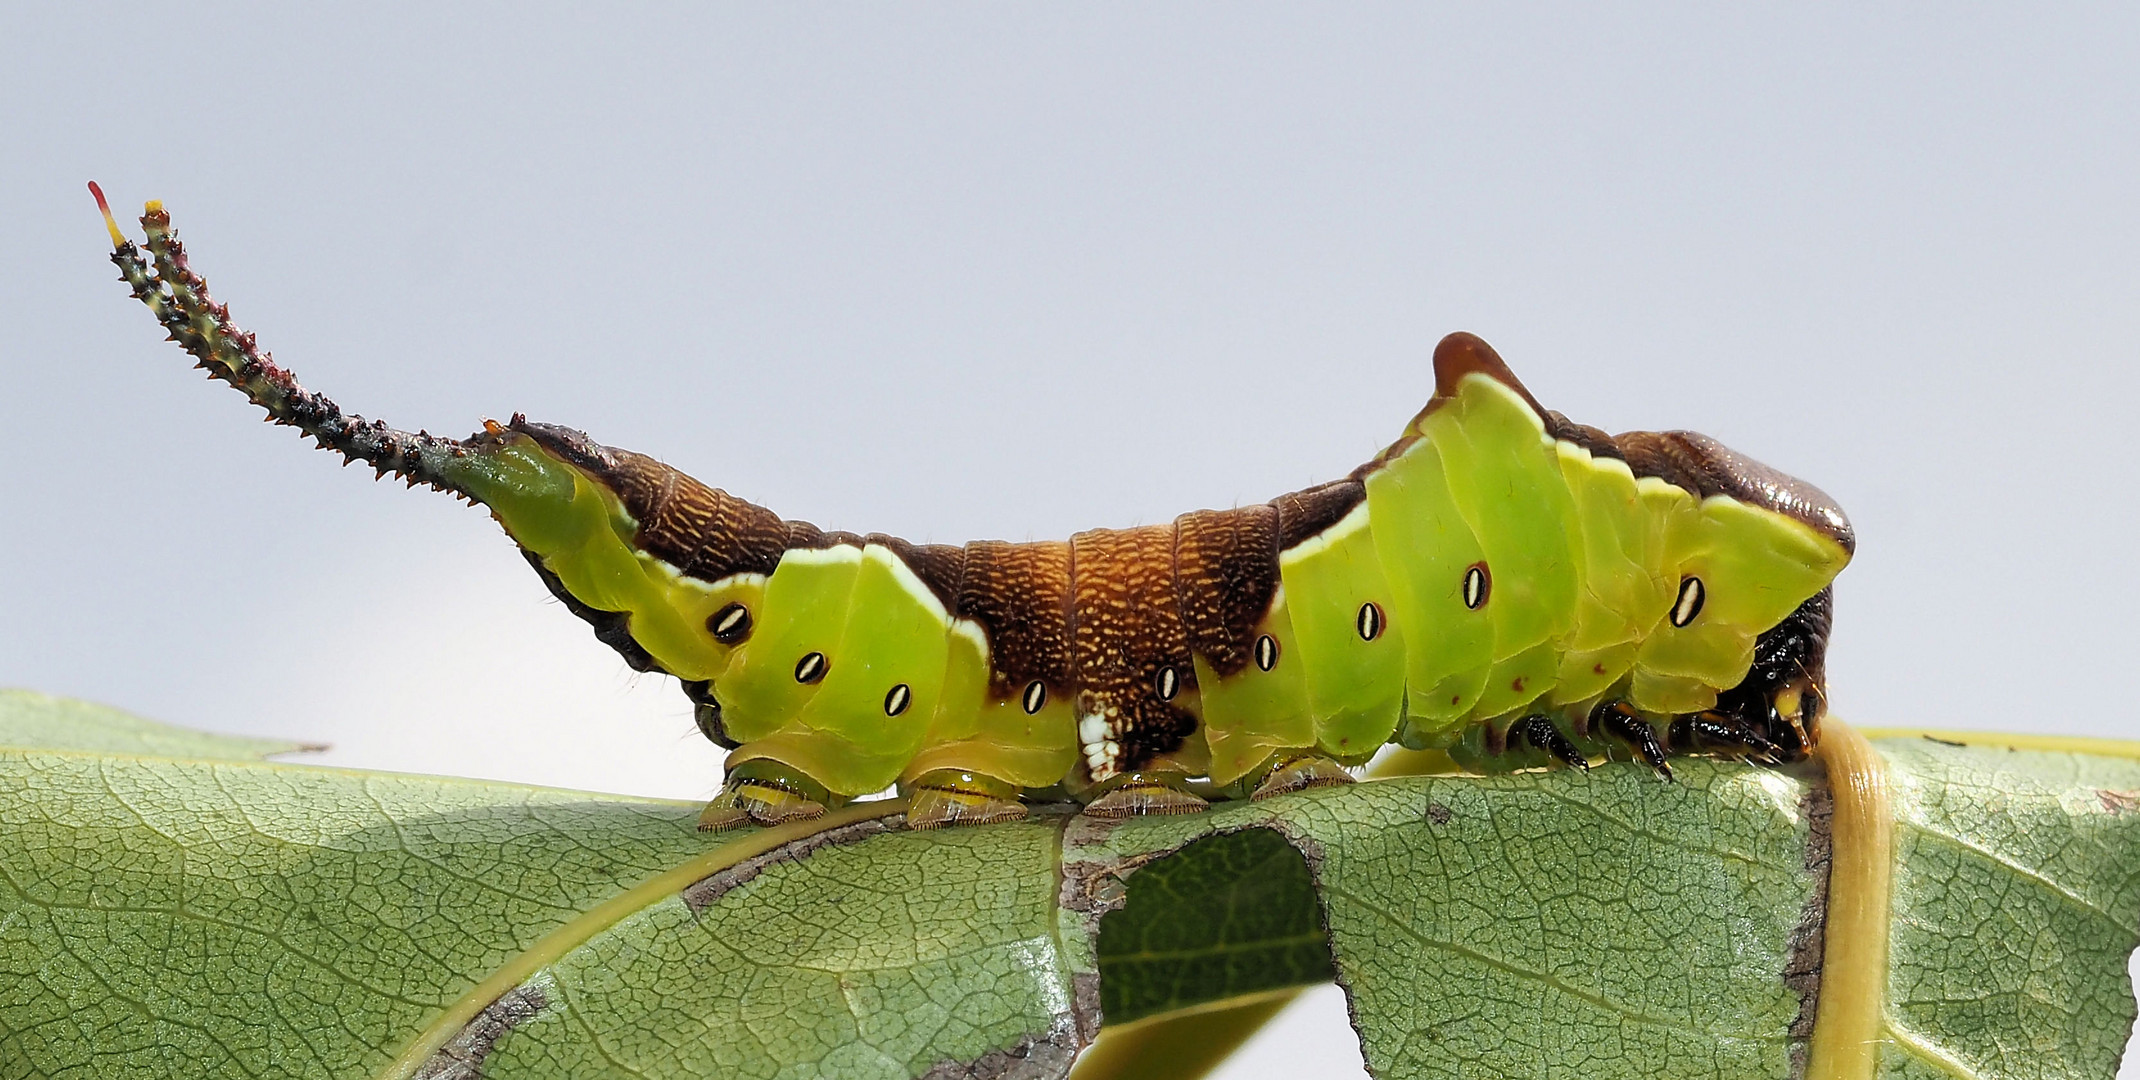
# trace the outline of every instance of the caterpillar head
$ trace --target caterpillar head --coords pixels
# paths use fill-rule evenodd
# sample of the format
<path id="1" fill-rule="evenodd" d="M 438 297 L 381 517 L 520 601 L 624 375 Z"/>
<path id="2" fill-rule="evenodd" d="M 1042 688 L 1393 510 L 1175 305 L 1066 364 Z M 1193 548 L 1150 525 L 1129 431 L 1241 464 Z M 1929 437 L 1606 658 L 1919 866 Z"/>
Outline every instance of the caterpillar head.
<path id="1" fill-rule="evenodd" d="M 1818 743 L 1826 708 L 1825 655 L 1832 614 L 1832 589 L 1823 589 L 1798 607 L 1787 619 L 1757 638 L 1752 666 L 1740 684 L 1719 696 L 1717 709 L 1749 725 L 1776 746 L 1780 756 L 1789 761 L 1803 760 Z"/>
<path id="2" fill-rule="evenodd" d="M 1706 500 L 1719 495 L 1768 515 L 1786 529 L 1760 528 L 1732 548 L 1744 580 L 1720 576 L 1705 583 L 1713 606 L 1724 589 L 1740 594 L 1760 583 L 1782 588 L 1787 581 L 1812 595 L 1756 637 L 1750 668 L 1738 685 L 1719 695 L 1716 708 L 1765 736 L 1784 760 L 1802 760 L 1817 746 L 1827 705 L 1825 659 L 1832 609 L 1832 580 L 1854 554 L 1855 532 L 1838 504 L 1820 489 L 1744 456 L 1709 437 L 1691 432 L 1627 432 L 1611 440 L 1638 475 L 1658 476 Z M 1699 608 L 1702 592 L 1695 593 L 1694 604 Z M 1675 607 L 1672 622 L 1681 625 Z"/>

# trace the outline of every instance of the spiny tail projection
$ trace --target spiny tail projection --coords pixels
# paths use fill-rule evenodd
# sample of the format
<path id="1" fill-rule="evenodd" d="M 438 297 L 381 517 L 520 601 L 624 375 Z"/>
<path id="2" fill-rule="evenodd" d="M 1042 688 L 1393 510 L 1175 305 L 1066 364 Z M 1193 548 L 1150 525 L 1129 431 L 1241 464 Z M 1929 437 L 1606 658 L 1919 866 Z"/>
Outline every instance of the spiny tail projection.
<path id="1" fill-rule="evenodd" d="M 113 259 L 136 298 L 149 308 L 172 340 L 180 344 L 210 376 L 231 384 L 268 412 L 274 422 L 296 427 L 315 438 L 320 446 L 372 465 L 381 477 L 391 472 L 413 484 L 421 482 L 441 490 L 456 490 L 442 469 L 446 459 L 467 454 L 469 448 L 459 441 L 397 430 L 354 414 L 344 414 L 331 400 L 303 388 L 266 353 L 257 350 L 254 334 L 241 331 L 230 321 L 228 309 L 211 301 L 204 281 L 191 270 L 184 246 L 171 230 L 169 216 L 158 202 L 149 202 L 142 218 L 155 273 L 118 228 L 101 190 L 93 181 L 89 186 L 115 243 Z"/>
<path id="2" fill-rule="evenodd" d="M 1261 797 L 1338 782 L 1386 741 L 1444 750 L 1474 768 L 1513 768 L 1632 755 L 1668 777 L 1670 751 L 1793 761 L 1812 750 L 1824 711 L 1830 583 L 1853 551 L 1849 522 L 1825 494 L 1691 432 L 1604 434 L 1541 408 L 1483 340 L 1454 333 L 1435 350 L 1436 393 L 1395 444 L 1347 478 L 1245 508 L 1193 511 L 1166 525 L 1085 531 L 1064 542 L 915 545 L 893 537 L 824 531 L 713 489 L 655 460 L 519 417 L 456 441 L 364 420 L 296 384 L 210 298 L 159 204 L 147 206 L 147 259 L 104 212 L 124 280 L 197 364 L 328 449 L 487 506 L 553 591 L 634 667 L 678 676 L 709 739 L 731 748 L 727 784 L 702 821 L 709 827 L 800 818 L 895 783 L 913 797 L 907 820 L 916 827 L 1020 818 L 1033 791 L 1065 790 L 1104 815 L 1196 811 L 1213 795 Z"/>

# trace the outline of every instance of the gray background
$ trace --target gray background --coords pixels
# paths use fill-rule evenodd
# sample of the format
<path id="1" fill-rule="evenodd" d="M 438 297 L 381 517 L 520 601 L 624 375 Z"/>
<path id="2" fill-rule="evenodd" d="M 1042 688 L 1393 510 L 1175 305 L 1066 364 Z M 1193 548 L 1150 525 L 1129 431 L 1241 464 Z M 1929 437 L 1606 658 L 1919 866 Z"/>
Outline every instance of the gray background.
<path id="1" fill-rule="evenodd" d="M 1496 7 L 1491 13 L 1234 5 L 1162 8 L 928 7 L 577 13 L 520 6 L 317 14 L 274 7 L 11 12 L 0 45 L 0 516 L 0 682 L 93 698 L 186 725 L 332 741 L 333 762 L 696 798 L 716 789 L 719 765 L 666 678 L 635 678 L 547 595 L 483 513 L 346 472 L 187 367 L 115 280 L 83 180 L 99 178 L 123 211 L 165 198 L 219 297 L 309 384 L 368 414 L 457 434 L 517 410 L 647 452 L 795 518 L 934 541 L 1052 537 L 1255 500 L 1341 474 L 1385 444 L 1429 394 L 1431 344 L 1459 327 L 1485 335 L 1546 404 L 1604 428 L 1693 427 L 1828 489 L 1859 526 L 1860 554 L 1840 582 L 1832 670 L 1837 713 L 1858 722 L 2135 735 L 2132 402 L 2140 337 L 2140 108 L 2132 11 L 2039 6 L 2003 14 L 1918 7 L 1601 16 L 1581 7 Z M 1345 1044 L 1329 994 L 1232 1076 L 1278 1075 Z"/>

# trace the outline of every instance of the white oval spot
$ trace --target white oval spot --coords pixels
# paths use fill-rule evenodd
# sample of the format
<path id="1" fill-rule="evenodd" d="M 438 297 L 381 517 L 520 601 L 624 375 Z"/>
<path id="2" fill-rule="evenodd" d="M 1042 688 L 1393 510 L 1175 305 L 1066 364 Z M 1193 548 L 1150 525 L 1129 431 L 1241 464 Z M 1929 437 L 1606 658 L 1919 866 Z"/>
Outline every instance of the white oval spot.
<path id="1" fill-rule="evenodd" d="M 1490 596 L 1491 578 L 1486 564 L 1482 561 L 1474 564 L 1466 570 L 1463 580 L 1463 601 L 1468 609 L 1477 610 L 1484 606 Z"/>
<path id="2" fill-rule="evenodd" d="M 1382 633 L 1385 626 L 1384 613 L 1378 605 L 1370 601 L 1362 605 L 1356 617 L 1356 631 L 1363 641 L 1375 641 Z"/>
<path id="3" fill-rule="evenodd" d="M 1700 578 L 1690 575 L 1682 579 L 1678 595 L 1670 615 L 1672 626 L 1683 628 L 1693 621 L 1699 614 L 1705 604 L 1706 590 Z"/>
<path id="4" fill-rule="evenodd" d="M 745 639 L 751 630 L 752 622 L 748 609 L 740 602 L 731 602 L 715 612 L 707 621 L 708 629 L 716 640 L 724 644 L 735 644 Z"/>

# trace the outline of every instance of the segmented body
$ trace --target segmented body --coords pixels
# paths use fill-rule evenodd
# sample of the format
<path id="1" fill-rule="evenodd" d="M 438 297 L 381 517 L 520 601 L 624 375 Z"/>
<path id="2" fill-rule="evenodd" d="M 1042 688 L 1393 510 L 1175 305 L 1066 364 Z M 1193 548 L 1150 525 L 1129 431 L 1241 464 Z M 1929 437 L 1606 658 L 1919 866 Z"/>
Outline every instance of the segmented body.
<path id="1" fill-rule="evenodd" d="M 156 275 L 116 232 L 116 259 L 136 292 L 206 368 L 343 454 L 486 504 L 557 594 L 635 667 L 678 676 L 710 737 L 735 748 L 729 763 L 777 762 L 843 799 L 949 770 L 1024 788 L 1085 787 L 1153 769 L 1229 784 L 1301 753 L 1358 763 L 1390 739 L 1489 759 L 1507 749 L 1512 728 L 1543 749 L 1565 728 L 1583 739 L 1604 708 L 1620 737 L 1644 748 L 1638 725 L 1653 725 L 1685 747 L 1712 729 L 1781 757 L 1801 756 L 1818 736 L 1829 585 L 1853 549 L 1849 524 L 1827 496 L 1692 433 L 1603 434 L 1540 408 L 1483 341 L 1453 334 L 1435 351 L 1435 396 L 1390 448 L 1347 478 L 1248 507 L 1188 512 L 1167 525 L 1084 531 L 1066 541 L 945 546 L 820 530 L 724 493 L 643 455 L 601 446 L 574 430 L 515 419 L 460 441 L 400 432 L 350 416 L 297 386 L 213 305 L 154 204 L 145 219 Z"/>

